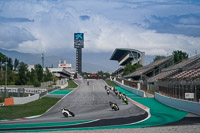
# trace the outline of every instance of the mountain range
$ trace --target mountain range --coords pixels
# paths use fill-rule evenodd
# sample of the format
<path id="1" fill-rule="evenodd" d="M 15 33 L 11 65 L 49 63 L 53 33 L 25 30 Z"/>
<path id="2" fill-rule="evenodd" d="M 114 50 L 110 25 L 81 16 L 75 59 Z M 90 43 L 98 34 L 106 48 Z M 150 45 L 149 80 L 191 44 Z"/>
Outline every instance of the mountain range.
<path id="1" fill-rule="evenodd" d="M 112 52 L 94 53 L 87 53 L 83 51 L 82 58 L 83 62 L 82 66 L 83 72 L 88 72 L 95 73 L 98 71 L 108 72 L 111 73 L 118 69 L 119 67 L 118 62 L 109 60 L 112 54 Z M 13 62 L 16 57 L 21 63 L 22 61 L 27 64 L 30 65 L 38 64 L 42 64 L 41 55 L 41 54 L 24 53 L 13 50 L 8 50 L 0 49 L 0 52 L 5 55 L 13 59 Z M 44 63 L 45 67 L 58 67 L 59 60 L 63 61 L 66 60 L 68 64 L 70 62 L 75 70 L 76 63 L 75 60 L 75 51 L 70 53 L 70 52 L 58 55 L 52 55 L 44 54 Z M 155 56 L 146 56 L 146 64 L 148 64 L 152 61 Z"/>
<path id="2" fill-rule="evenodd" d="M 112 53 L 83 53 L 83 63 L 83 72 L 89 72 L 94 73 L 101 70 L 105 72 L 111 72 L 115 71 L 118 67 L 118 63 L 114 61 L 110 61 L 109 59 Z M 29 65 L 40 64 L 42 64 L 41 55 L 42 54 L 23 53 L 13 50 L 8 50 L 0 49 L 0 52 L 5 55 L 13 59 L 13 62 L 16 57 L 21 62 L 23 62 Z M 75 70 L 75 52 L 73 53 L 68 53 L 61 56 L 62 55 L 55 56 L 57 55 L 45 55 L 44 53 L 44 63 L 45 67 L 58 67 L 59 60 L 63 61 L 66 60 L 68 64 L 70 62 Z"/>

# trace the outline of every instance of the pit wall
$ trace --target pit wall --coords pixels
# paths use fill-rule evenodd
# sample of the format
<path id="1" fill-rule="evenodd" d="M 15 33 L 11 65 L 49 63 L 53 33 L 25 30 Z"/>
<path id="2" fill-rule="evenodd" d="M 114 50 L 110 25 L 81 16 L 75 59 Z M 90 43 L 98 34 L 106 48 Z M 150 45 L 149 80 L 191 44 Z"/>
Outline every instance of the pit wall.
<path id="1" fill-rule="evenodd" d="M 174 108 L 188 112 L 189 112 L 200 115 L 200 103 L 189 101 L 184 100 L 170 97 L 167 97 L 158 93 L 155 93 L 155 99 L 163 104 L 167 105 Z"/>
<path id="2" fill-rule="evenodd" d="M 127 86 L 125 85 L 123 85 L 118 82 L 113 80 L 113 82 L 122 88 L 133 93 L 142 97 L 146 96 L 145 95 L 144 91 L 135 89 Z"/>

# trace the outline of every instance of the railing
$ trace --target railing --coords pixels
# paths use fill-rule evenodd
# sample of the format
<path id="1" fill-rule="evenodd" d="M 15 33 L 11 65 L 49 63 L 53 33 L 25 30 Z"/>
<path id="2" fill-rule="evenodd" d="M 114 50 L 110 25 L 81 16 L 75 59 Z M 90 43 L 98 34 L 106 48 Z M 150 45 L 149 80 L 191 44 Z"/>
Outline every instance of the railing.
<path id="1" fill-rule="evenodd" d="M 166 96 L 171 97 L 187 100 L 191 101 L 200 102 L 200 80 L 195 80 L 197 81 L 159 81 L 158 85 L 159 87 L 159 93 Z M 192 93 L 194 94 L 194 98 L 189 98 L 191 99 L 185 98 L 185 93 Z"/>
<path id="2" fill-rule="evenodd" d="M 124 85 L 129 86 L 134 88 L 138 88 L 137 84 L 138 82 L 131 81 L 125 80 L 124 81 Z"/>
<path id="3" fill-rule="evenodd" d="M 123 80 L 124 84 L 124 85 L 135 88 L 139 88 L 138 87 L 137 85 L 138 81 L 129 81 L 124 79 L 116 78 L 116 81 L 120 82 L 121 84 Z"/>
<path id="4" fill-rule="evenodd" d="M 122 79 L 117 78 L 115 79 L 119 82 L 122 82 Z"/>

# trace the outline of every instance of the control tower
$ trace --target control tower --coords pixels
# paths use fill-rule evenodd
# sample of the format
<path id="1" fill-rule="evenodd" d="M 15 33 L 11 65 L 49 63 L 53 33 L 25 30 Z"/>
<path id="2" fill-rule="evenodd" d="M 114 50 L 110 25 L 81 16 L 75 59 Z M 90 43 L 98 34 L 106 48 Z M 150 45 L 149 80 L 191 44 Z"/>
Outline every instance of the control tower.
<path id="1" fill-rule="evenodd" d="M 82 48 L 84 48 L 84 33 L 74 33 L 74 48 L 76 48 L 76 71 L 79 75 L 82 71 Z"/>

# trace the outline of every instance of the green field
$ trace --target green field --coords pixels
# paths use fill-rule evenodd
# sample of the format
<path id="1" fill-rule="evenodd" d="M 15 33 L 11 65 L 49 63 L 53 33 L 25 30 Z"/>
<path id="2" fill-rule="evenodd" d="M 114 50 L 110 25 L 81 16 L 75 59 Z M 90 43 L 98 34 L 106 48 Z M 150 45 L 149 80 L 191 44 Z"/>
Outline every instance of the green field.
<path id="1" fill-rule="evenodd" d="M 61 90 L 68 90 L 73 89 L 78 87 L 79 86 L 75 83 L 73 82 L 75 81 L 69 80 L 68 81 L 68 86 L 65 88 Z"/>
<path id="2" fill-rule="evenodd" d="M 0 119 L 14 119 L 26 117 L 31 116 L 40 115 L 46 112 L 46 111 L 60 100 L 60 98 L 53 98 L 45 97 L 43 98 L 26 104 L 20 105 L 4 106 L 0 107 Z"/>
<path id="3" fill-rule="evenodd" d="M 117 87 L 119 85 L 116 85 L 113 81 L 107 80 L 103 80 L 110 86 Z"/>

